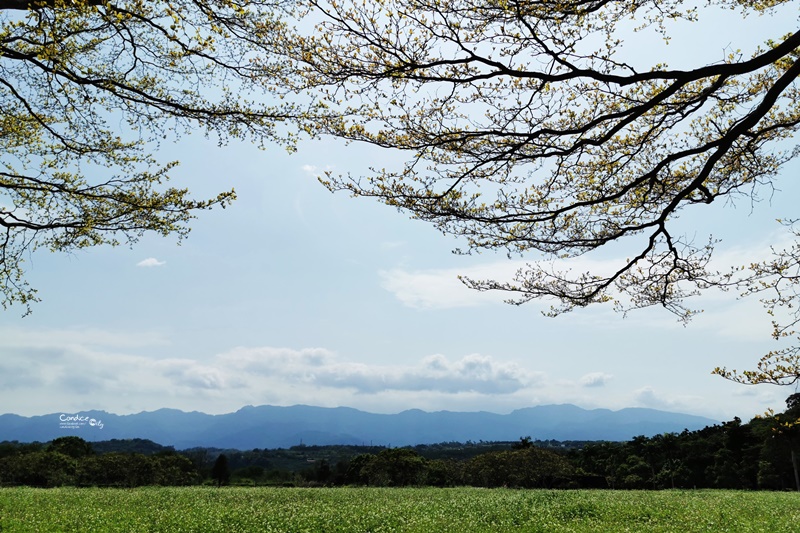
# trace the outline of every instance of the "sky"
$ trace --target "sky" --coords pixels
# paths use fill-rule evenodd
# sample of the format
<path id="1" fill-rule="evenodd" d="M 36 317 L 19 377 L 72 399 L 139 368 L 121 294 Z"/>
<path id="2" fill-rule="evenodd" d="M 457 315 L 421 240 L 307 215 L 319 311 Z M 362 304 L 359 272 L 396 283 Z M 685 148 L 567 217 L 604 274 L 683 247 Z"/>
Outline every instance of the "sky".
<path id="1" fill-rule="evenodd" d="M 790 388 L 739 385 L 710 374 L 715 367 L 752 368 L 760 356 L 774 347 L 769 318 L 755 300 L 738 300 L 735 294 L 707 293 L 689 302 L 705 311 L 685 327 L 663 309 L 640 310 L 623 317 L 607 306 L 595 306 L 555 318 L 541 316 L 549 301 L 516 306 L 503 303 L 504 294 L 471 292 L 456 276 L 508 279 L 525 261 L 491 253 L 465 257 L 450 253 L 460 242 L 375 201 L 330 193 L 316 181 L 323 171 L 361 173 L 368 167 L 399 163 L 401 154 L 325 139 L 303 142 L 293 155 L 275 146 L 263 151 L 238 141 L 220 148 L 214 140 L 191 134 L 157 155 L 161 161 L 181 159 L 174 181 L 201 199 L 234 187 L 239 198 L 229 208 L 200 213 L 187 240 L 148 236 L 133 247 L 99 248 L 67 255 L 36 252 L 26 259 L 28 279 L 42 298 L 28 317 L 14 307 L 0 314 L 0 413 L 35 415 L 96 409 L 121 414 L 169 408 L 218 414 L 232 412 L 246 405 L 288 405 L 347 406 L 378 413 L 396 413 L 407 409 L 506 412 L 536 405 L 571 403 L 587 409 L 645 407 L 701 415 L 722 421 L 738 416 L 746 420 L 770 408 L 782 410 Z M 722 239 L 715 261 L 720 265 L 747 263 L 784 238 L 775 219 L 794 215 L 798 162 L 792 162 L 780 173 L 778 193 L 759 204 L 707 205 L 679 220 L 684 230 L 702 240 L 712 233 Z M 601 268 L 620 259 L 621 249 L 581 259 L 575 268 Z M 752 20 L 744 27 L 756 33 Z"/>

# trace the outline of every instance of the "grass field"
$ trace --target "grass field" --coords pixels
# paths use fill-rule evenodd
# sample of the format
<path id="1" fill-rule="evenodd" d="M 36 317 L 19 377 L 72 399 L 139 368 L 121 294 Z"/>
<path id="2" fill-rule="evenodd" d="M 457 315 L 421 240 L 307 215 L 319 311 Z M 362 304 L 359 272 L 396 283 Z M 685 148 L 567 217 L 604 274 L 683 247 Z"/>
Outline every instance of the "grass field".
<path id="1" fill-rule="evenodd" d="M 709 491 L 534 491 L 472 488 L 438 489 L 433 488 L 411 489 L 347 488 L 325 489 L 275 488 L 216 488 L 205 487 L 173 488 L 150 487 L 134 489 L 46 489 L 14 488 L 0 489 L 0 532 L 12 532 L 221 532 L 450 532 L 459 533 L 521 531 L 530 532 L 600 532 L 604 531 L 657 532 L 800 532 L 800 493 Z"/>

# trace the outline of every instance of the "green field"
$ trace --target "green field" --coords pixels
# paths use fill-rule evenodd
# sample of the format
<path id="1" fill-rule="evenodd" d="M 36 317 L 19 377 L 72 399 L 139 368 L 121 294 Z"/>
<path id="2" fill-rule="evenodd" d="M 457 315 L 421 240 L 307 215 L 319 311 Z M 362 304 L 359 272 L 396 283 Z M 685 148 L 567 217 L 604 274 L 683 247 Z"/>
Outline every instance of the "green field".
<path id="1" fill-rule="evenodd" d="M 227 532 L 449 532 L 458 533 L 520 531 L 541 532 L 560 531 L 593 532 L 603 531 L 722 532 L 740 531 L 773 533 L 800 531 L 800 493 L 710 491 L 561 491 L 460 488 L 450 489 L 423 488 L 419 489 L 342 488 L 337 489 L 201 487 L 177 488 L 149 487 L 136 489 L 16 488 L 0 489 L 0 531 L 5 532 Z"/>

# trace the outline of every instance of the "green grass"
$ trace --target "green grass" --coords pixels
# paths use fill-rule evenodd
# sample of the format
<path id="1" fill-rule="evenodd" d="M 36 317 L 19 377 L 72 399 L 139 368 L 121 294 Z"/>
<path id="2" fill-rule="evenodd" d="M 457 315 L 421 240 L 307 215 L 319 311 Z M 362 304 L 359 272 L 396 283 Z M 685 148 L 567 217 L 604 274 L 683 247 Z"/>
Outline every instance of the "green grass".
<path id="1" fill-rule="evenodd" d="M 152 487 L 135 489 L 44 489 L 16 488 L 0 489 L 0 532 L 196 532 L 200 533 L 265 532 L 457 532 L 622 532 L 800 532 L 800 493 L 712 491 L 573 491 L 458 489 L 394 489 L 360 488 L 314 489 L 288 488 L 217 488 L 205 487 L 177 488 Z"/>

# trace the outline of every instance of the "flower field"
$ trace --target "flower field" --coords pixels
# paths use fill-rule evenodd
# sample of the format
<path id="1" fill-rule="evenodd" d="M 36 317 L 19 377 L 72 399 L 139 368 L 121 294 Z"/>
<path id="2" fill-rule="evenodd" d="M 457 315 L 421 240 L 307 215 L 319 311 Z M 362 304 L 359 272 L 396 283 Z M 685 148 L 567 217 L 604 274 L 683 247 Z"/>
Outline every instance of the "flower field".
<path id="1" fill-rule="evenodd" d="M 421 532 L 596 532 L 601 531 L 660 532 L 800 532 L 800 493 L 711 491 L 563 491 L 457 488 L 453 489 L 301 488 L 188 487 L 184 488 L 149 487 L 133 489 L 60 488 L 54 489 L 11 488 L 0 489 L 0 532 L 199 532 Z"/>

